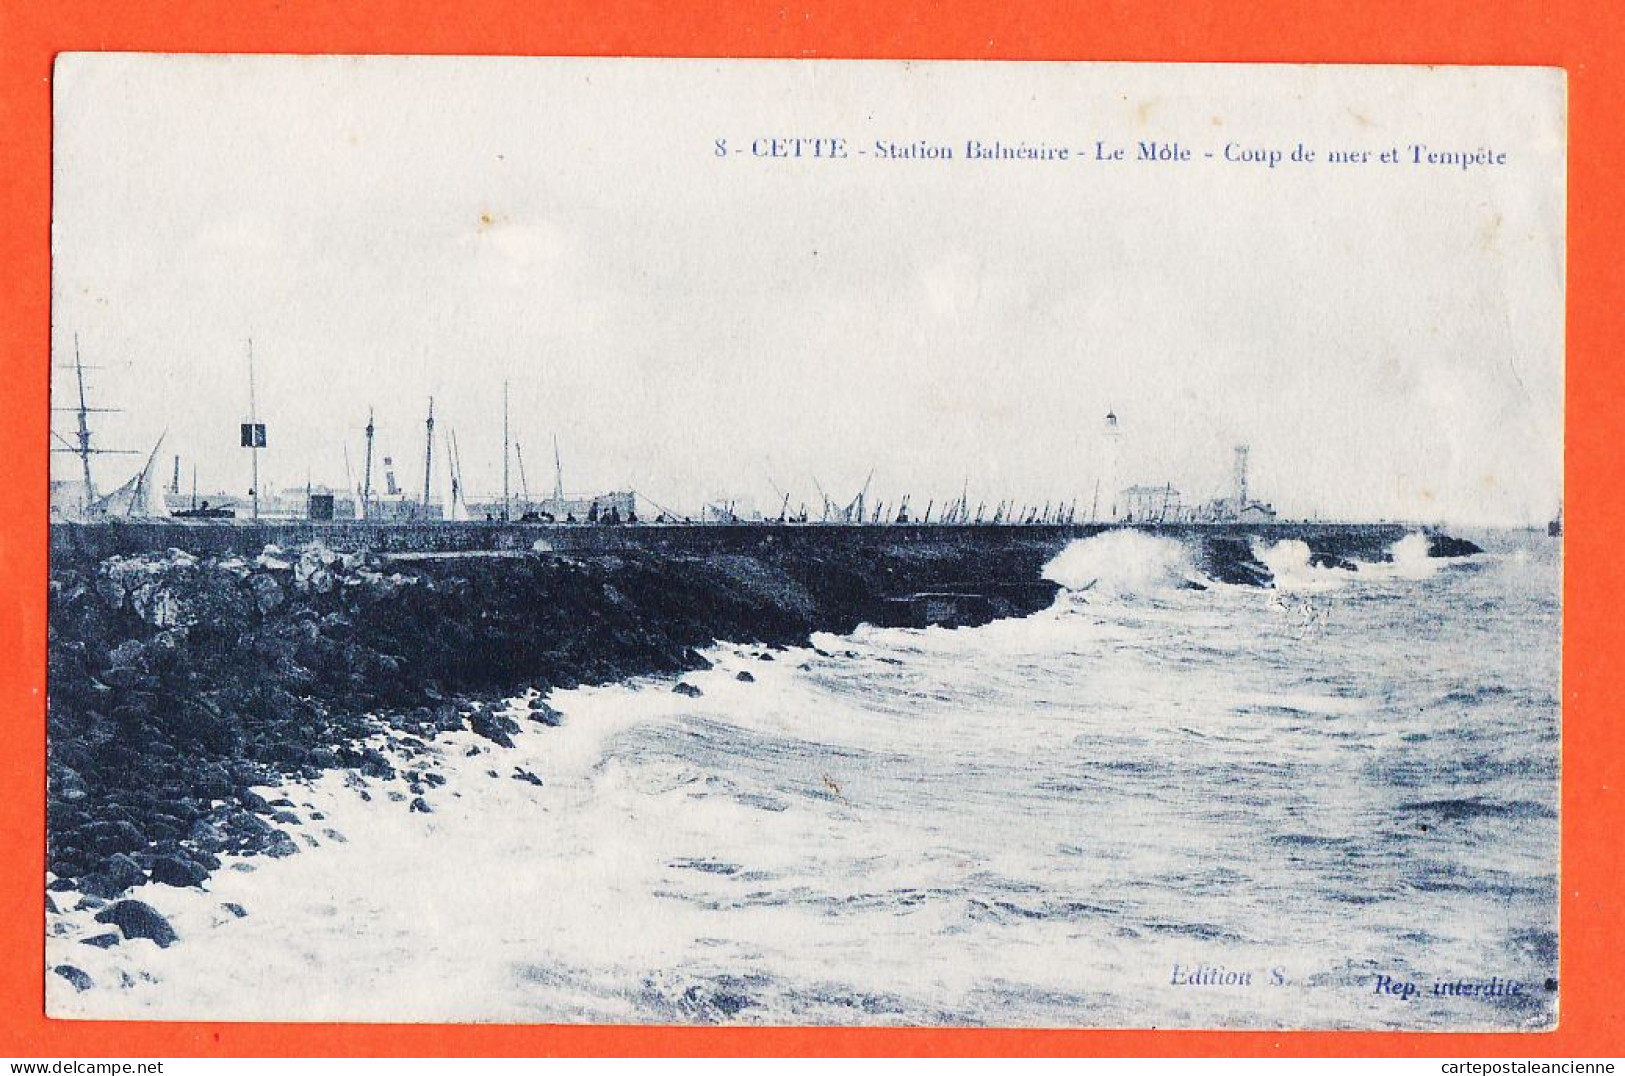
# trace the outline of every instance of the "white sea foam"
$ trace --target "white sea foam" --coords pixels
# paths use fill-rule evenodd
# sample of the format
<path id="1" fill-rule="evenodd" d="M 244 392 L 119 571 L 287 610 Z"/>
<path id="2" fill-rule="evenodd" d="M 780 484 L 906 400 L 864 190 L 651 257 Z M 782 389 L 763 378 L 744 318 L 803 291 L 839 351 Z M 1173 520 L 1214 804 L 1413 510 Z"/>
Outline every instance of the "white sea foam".
<path id="1" fill-rule="evenodd" d="M 1427 535 L 1412 531 L 1388 549 L 1390 560 L 1361 566 L 1361 573 L 1370 579 L 1412 581 L 1425 580 L 1435 576 L 1441 569 L 1453 563 L 1450 559 L 1430 557 L 1430 543 Z"/>
<path id="2" fill-rule="evenodd" d="M 1042 576 L 1074 592 L 1089 591 L 1117 595 L 1142 595 L 1177 588 L 1195 575 L 1189 548 L 1180 541 L 1131 529 L 1117 529 L 1073 542 L 1044 567 Z"/>
<path id="3" fill-rule="evenodd" d="M 1253 555 L 1270 570 L 1275 587 L 1279 590 L 1309 592 L 1334 590 L 1348 584 L 1356 573 L 1344 568 L 1312 565 L 1310 546 L 1302 540 L 1292 539 L 1273 543 L 1253 542 Z"/>
<path id="4" fill-rule="evenodd" d="M 1439 570 L 1442 560 L 1430 556 L 1430 543 L 1428 537 L 1420 533 L 1410 533 L 1394 544 L 1391 550 L 1394 575 L 1408 579 L 1422 579 L 1433 575 Z"/>

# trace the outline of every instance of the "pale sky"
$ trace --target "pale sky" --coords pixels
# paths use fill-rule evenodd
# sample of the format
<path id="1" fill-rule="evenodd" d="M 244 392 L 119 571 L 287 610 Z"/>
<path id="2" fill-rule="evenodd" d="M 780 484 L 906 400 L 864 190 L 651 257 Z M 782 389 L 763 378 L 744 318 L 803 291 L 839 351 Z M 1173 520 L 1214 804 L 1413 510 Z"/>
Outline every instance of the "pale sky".
<path id="1" fill-rule="evenodd" d="M 1552 70 L 1120 65 L 131 56 L 66 56 L 57 67 L 53 346 L 60 365 L 79 336 L 94 404 L 125 409 L 95 423 L 101 444 L 147 450 L 160 433 L 207 490 L 246 491 L 247 342 L 254 339 L 265 487 L 343 481 L 346 444 L 357 470 L 368 405 L 409 489 L 422 486 L 423 410 L 434 395 L 438 435 L 455 428 L 473 494 L 500 493 L 502 381 L 512 381 L 512 423 L 535 492 L 551 487 L 551 443 L 558 436 L 571 491 L 631 488 L 684 512 L 725 496 L 776 511 L 775 484 L 816 507 L 815 481 L 844 501 L 875 471 L 871 498 L 950 499 L 968 482 L 971 500 L 1089 501 L 1103 470 L 1102 416 L 1115 409 L 1124 428 L 1120 484 L 1170 482 L 1196 500 L 1226 491 L 1233 443 L 1252 444 L 1252 492 L 1288 515 L 1511 523 L 1543 521 L 1558 505 L 1562 468 L 1563 80 Z M 1180 142 L 1194 159 L 1175 164 L 963 160 L 971 140 L 1070 147 Z M 1291 147 L 1403 150 L 1404 164 L 1226 164 L 1224 147 Z M 756 159 L 755 138 L 844 137 L 846 160 Z M 1506 165 L 1468 169 L 1408 164 L 1410 144 L 1507 153 Z M 954 161 L 876 160 L 876 141 L 951 145 Z M 97 471 L 105 489 L 136 464 L 113 457 Z M 76 460 L 57 455 L 53 474 L 70 477 Z"/>

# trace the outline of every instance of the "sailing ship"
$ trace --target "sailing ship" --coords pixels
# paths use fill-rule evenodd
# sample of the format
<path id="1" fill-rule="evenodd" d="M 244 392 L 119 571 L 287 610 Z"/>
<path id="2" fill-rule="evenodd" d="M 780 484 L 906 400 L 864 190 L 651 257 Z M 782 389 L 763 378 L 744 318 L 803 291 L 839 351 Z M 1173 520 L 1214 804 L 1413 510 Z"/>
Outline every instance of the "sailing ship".
<path id="1" fill-rule="evenodd" d="M 165 518 L 170 515 L 157 471 L 158 454 L 164 439 L 161 434 L 140 471 L 118 488 L 104 495 L 98 491 L 91 464 L 93 455 L 136 455 L 134 450 L 99 447 L 93 444 L 89 415 L 101 413 L 117 413 L 119 408 L 91 407 L 87 401 L 84 373 L 87 368 L 82 361 L 77 333 L 74 339 L 74 364 L 77 392 L 77 405 L 53 410 L 75 412 L 77 421 L 76 438 L 72 441 L 53 430 L 51 435 L 63 444 L 51 451 L 71 453 L 80 459 L 83 488 L 70 492 L 71 483 L 52 484 L 52 515 L 80 521 L 144 518 Z"/>
<path id="2" fill-rule="evenodd" d="M 88 518 L 110 520 L 167 518 L 171 515 L 160 484 L 157 468 L 159 451 L 166 435 L 160 435 L 141 471 L 115 490 L 90 503 L 84 511 Z"/>

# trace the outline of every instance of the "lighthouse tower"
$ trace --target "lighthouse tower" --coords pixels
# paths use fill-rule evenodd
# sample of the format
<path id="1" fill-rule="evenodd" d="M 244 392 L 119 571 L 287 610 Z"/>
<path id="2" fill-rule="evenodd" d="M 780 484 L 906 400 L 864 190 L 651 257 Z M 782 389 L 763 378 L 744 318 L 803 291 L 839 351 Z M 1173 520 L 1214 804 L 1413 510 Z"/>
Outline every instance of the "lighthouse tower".
<path id="1" fill-rule="evenodd" d="M 1103 454 L 1104 460 L 1104 481 L 1108 511 L 1107 519 L 1115 521 L 1119 518 L 1120 472 L 1120 463 L 1123 432 L 1114 410 L 1109 410 L 1105 417 Z"/>
<path id="2" fill-rule="evenodd" d="M 1235 510 L 1239 514 L 1244 511 L 1249 503 L 1248 477 L 1250 446 L 1241 443 L 1234 448 L 1234 479 L 1236 502 Z"/>

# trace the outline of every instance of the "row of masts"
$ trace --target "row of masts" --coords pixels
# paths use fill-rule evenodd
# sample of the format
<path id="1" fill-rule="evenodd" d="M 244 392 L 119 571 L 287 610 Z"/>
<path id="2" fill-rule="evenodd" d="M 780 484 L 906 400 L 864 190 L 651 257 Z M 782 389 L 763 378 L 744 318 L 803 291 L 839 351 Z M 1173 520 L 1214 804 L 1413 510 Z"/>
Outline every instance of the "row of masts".
<path id="1" fill-rule="evenodd" d="M 816 518 L 804 501 L 791 513 L 790 495 L 772 483 L 781 500 L 776 519 L 766 520 L 781 523 L 827 523 L 855 525 L 1069 525 L 1079 522 L 1077 499 L 1030 503 L 1007 497 L 994 503 L 970 501 L 968 478 L 957 497 L 940 507 L 933 498 L 916 518 L 911 512 L 911 494 L 905 493 L 894 505 L 869 497 L 874 475 L 873 468 L 852 500 L 842 503 L 830 498 L 815 476 L 812 481 L 823 503 Z M 117 408 L 88 407 L 82 359 L 76 334 L 73 370 L 76 374 L 78 407 L 55 409 L 77 412 L 77 445 L 52 431 L 63 446 L 55 451 L 70 451 L 80 457 L 87 506 L 96 504 L 98 496 L 90 464 L 91 455 L 111 454 L 134 455 L 134 450 L 93 447 L 88 414 L 118 412 Z M 511 433 L 508 382 L 504 380 L 502 398 L 503 457 L 500 520 L 512 520 L 514 507 L 510 461 L 517 466 L 521 496 L 527 509 L 532 504 L 521 444 Z M 344 450 L 346 482 L 352 495 L 358 493 L 357 518 L 372 521 L 377 503 L 374 493 L 376 423 L 374 409 L 369 406 L 364 433 L 364 457 L 359 491 L 351 474 L 348 443 Z M 260 518 L 259 450 L 265 446 L 264 428 L 258 422 L 253 346 L 248 339 L 249 420 L 243 431 L 243 445 L 251 449 L 251 517 Z M 466 518 L 467 489 L 455 430 L 449 430 L 446 459 L 451 484 L 446 518 Z M 419 509 L 426 519 L 433 510 L 433 471 L 435 455 L 435 398 L 430 396 L 424 426 L 423 486 Z M 707 506 L 707 515 L 725 522 L 746 522 L 737 511 L 737 501 Z M 553 493 L 555 508 L 565 500 L 559 444 L 556 435 L 553 442 L 555 479 Z M 170 493 L 180 495 L 180 457 L 176 455 Z M 192 465 L 192 509 L 197 509 L 197 467 Z M 1095 520 L 1099 497 L 1098 487 L 1087 520 Z M 675 521 L 679 516 L 661 508 L 662 517 Z"/>
<path id="2" fill-rule="evenodd" d="M 997 525 L 1002 524 L 1043 525 L 1071 525 L 1078 522 L 1077 501 L 1046 501 L 1041 504 L 1003 498 L 991 505 L 979 500 L 974 509 L 964 493 L 938 510 L 936 499 L 930 499 L 917 519 L 910 514 L 912 494 L 904 494 L 894 506 L 878 499 L 869 505 L 863 493 L 846 505 L 836 504 L 825 495 L 823 513 L 815 520 L 804 501 L 794 513 L 789 510 L 789 495 L 783 495 L 779 512 L 773 521 L 781 523 L 824 523 L 866 525 Z M 735 522 L 745 521 L 735 512 L 736 502 L 727 502 L 717 514 Z"/>
<path id="3" fill-rule="evenodd" d="M 501 520 L 512 519 L 514 508 L 510 463 L 517 466 L 522 503 L 528 509 L 532 503 L 521 443 L 511 435 L 509 411 L 509 385 L 505 380 L 503 388 L 503 446 Z M 419 505 L 425 517 L 433 510 L 433 484 L 435 449 L 435 399 L 431 396 L 428 401 L 425 431 L 422 495 Z M 450 496 L 446 511 L 453 515 L 466 509 L 467 492 L 455 429 L 449 431 L 447 461 L 450 479 Z M 373 504 L 372 480 L 376 428 L 373 408 L 369 407 L 367 423 L 364 429 L 365 452 L 359 511 L 361 519 L 371 519 Z M 553 443 L 555 471 L 554 502 L 563 502 L 564 496 L 561 455 L 556 435 Z"/>

